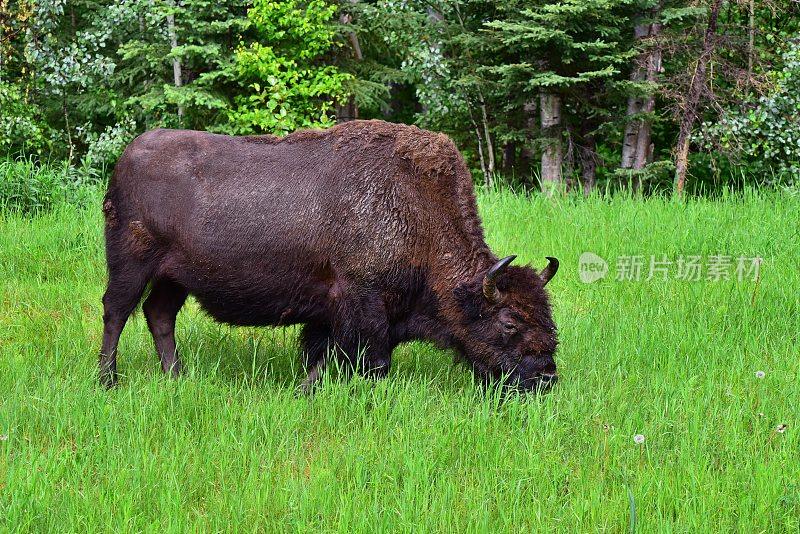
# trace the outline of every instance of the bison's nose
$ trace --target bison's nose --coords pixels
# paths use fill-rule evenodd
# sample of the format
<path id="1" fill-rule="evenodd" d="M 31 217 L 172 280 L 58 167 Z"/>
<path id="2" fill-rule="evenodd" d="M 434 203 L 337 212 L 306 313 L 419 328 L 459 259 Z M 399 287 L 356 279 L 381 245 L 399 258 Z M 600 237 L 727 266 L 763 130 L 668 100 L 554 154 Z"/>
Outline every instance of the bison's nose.
<path id="1" fill-rule="evenodd" d="M 558 379 L 556 368 L 552 355 L 544 354 L 546 355 L 532 355 L 524 358 L 520 367 L 519 375 L 520 385 L 527 390 L 546 390 L 553 386 Z"/>
<path id="2" fill-rule="evenodd" d="M 555 373 L 543 373 L 535 375 L 535 377 L 540 387 L 547 388 L 552 387 L 558 380 L 558 375 Z"/>
<path id="3" fill-rule="evenodd" d="M 537 378 L 544 379 L 547 377 L 555 377 L 557 373 L 557 368 L 552 355 L 544 355 L 542 356 L 534 357 L 532 360 L 530 369 Z"/>
<path id="4" fill-rule="evenodd" d="M 537 385 L 537 389 L 543 390 L 547 390 L 554 386 L 558 379 L 556 365 L 552 356 L 553 355 L 546 355 L 537 359 L 537 363 L 534 376 Z"/>

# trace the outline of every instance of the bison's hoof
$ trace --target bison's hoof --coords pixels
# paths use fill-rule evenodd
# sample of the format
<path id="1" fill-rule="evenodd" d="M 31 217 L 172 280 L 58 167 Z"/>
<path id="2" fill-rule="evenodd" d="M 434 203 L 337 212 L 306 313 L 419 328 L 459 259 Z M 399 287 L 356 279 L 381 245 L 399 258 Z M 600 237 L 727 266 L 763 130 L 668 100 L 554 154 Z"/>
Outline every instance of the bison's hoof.
<path id="1" fill-rule="evenodd" d="M 109 390 L 117 386 L 118 382 L 118 378 L 116 374 L 107 373 L 100 375 L 99 381 L 101 386 L 106 389 Z"/>

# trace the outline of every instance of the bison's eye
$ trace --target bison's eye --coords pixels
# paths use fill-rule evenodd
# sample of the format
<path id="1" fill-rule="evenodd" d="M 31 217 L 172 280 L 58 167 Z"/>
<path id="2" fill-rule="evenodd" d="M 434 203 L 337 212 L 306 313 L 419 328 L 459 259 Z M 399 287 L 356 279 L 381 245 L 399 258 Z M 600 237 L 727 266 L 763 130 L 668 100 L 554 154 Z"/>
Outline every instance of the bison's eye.
<path id="1" fill-rule="evenodd" d="M 503 332 L 507 334 L 512 334 L 516 332 L 517 328 L 515 324 L 508 322 L 503 322 L 501 323 Z"/>

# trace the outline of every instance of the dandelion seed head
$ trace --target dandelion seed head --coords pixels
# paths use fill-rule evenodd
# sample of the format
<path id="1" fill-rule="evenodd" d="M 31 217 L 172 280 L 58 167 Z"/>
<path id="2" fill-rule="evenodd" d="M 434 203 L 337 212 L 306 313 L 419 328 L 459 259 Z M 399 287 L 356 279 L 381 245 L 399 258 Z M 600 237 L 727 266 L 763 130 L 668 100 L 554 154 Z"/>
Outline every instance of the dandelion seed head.
<path id="1" fill-rule="evenodd" d="M 645 441 L 645 436 L 642 434 L 636 434 L 635 436 L 634 434 L 633 441 L 637 444 L 643 444 Z"/>
<path id="2" fill-rule="evenodd" d="M 765 372 L 761 370 L 759 370 L 755 372 L 755 376 L 757 379 L 761 379 L 765 378 Z"/>

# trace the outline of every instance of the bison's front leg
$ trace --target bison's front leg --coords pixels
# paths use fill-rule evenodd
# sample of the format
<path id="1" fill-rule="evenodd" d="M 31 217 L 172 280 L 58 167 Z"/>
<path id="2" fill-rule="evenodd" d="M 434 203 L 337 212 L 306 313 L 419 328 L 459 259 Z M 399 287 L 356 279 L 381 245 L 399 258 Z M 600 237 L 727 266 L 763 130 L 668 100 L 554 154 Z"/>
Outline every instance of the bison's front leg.
<path id="1" fill-rule="evenodd" d="M 310 393 L 319 381 L 323 371 L 331 358 L 337 358 L 345 371 L 357 370 L 370 378 L 384 378 L 390 369 L 392 350 L 395 344 L 389 338 L 388 320 L 385 306 L 380 294 L 365 291 L 340 282 L 335 287 L 332 310 L 332 324 L 306 324 L 301 335 L 305 367 L 308 374 L 300 386 L 300 393 Z"/>
<path id="2" fill-rule="evenodd" d="M 359 298 L 346 301 L 346 304 L 340 307 L 334 325 L 333 334 L 337 349 L 352 369 L 359 371 L 368 378 L 378 379 L 386 376 L 390 370 L 392 350 L 396 344 L 390 337 L 389 323 L 385 303 L 379 293 L 365 293 L 358 292 Z"/>
<path id="3" fill-rule="evenodd" d="M 307 376 L 299 386 L 299 393 L 303 395 L 310 395 L 318 382 L 321 378 L 322 372 L 326 366 L 326 359 L 321 359 L 309 370 Z"/>
<path id="4" fill-rule="evenodd" d="M 380 347 L 371 347 L 367 346 L 365 352 L 362 362 L 363 373 L 366 377 L 374 379 L 381 379 L 386 377 L 391 367 L 391 348 L 385 343 L 381 343 Z"/>

